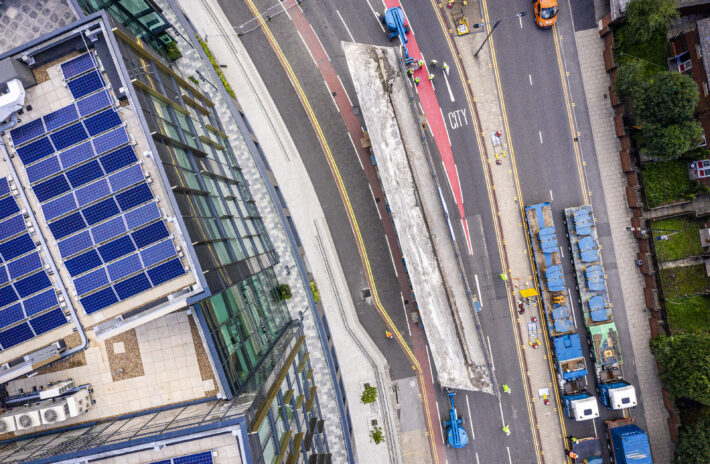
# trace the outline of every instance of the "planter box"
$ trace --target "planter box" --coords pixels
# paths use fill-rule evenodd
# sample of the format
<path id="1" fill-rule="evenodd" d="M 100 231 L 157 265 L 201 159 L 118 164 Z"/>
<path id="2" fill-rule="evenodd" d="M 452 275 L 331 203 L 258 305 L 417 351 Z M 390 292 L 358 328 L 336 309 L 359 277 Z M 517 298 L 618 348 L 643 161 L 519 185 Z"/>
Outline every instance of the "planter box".
<path id="1" fill-rule="evenodd" d="M 630 208 L 641 208 L 642 204 L 638 190 L 633 187 L 627 185 L 626 189 L 627 199 L 627 203 Z"/>
<path id="2" fill-rule="evenodd" d="M 656 311 L 660 309 L 660 301 L 657 290 L 645 286 L 644 291 L 644 297 L 645 303 L 647 308 L 651 310 Z M 656 325 L 656 330 L 658 330 L 657 326 L 658 325 L 654 324 L 652 325 Z"/>
<path id="3" fill-rule="evenodd" d="M 612 107 L 616 107 L 622 104 L 614 89 L 614 85 L 613 84 L 609 86 L 609 97 Z M 615 69 L 611 74 L 612 81 L 612 83 L 615 76 Z"/>
<path id="4" fill-rule="evenodd" d="M 620 138 L 626 135 L 626 133 L 624 127 L 623 117 L 620 115 L 615 115 L 614 118 L 614 122 L 616 134 L 616 136 Z"/>
<path id="5" fill-rule="evenodd" d="M 620 137 L 619 138 L 621 145 L 622 150 L 625 150 L 630 152 L 631 148 L 631 143 L 630 138 L 629 136 L 625 134 L 624 136 Z"/>
<path id="6" fill-rule="evenodd" d="M 612 21 L 610 12 L 608 14 L 601 19 L 598 24 L 600 37 L 604 37 L 611 32 L 610 28 L 609 27 Z"/>

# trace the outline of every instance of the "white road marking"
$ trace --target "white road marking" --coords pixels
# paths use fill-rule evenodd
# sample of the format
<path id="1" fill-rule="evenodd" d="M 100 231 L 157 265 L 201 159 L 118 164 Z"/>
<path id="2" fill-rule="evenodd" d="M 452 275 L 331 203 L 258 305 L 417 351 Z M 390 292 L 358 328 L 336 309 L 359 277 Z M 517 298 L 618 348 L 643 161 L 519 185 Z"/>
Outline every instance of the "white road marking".
<path id="1" fill-rule="evenodd" d="M 311 28 L 314 35 L 318 41 L 321 47 L 329 62 L 331 61 L 327 52 L 320 39 L 316 33 L 315 30 L 312 25 L 309 24 Z"/>
<path id="2" fill-rule="evenodd" d="M 560 248 L 560 252 L 561 258 L 564 258 L 564 256 L 562 248 L 560 246 L 559 250 Z"/>
<path id="3" fill-rule="evenodd" d="M 519 21 L 521 30 L 523 27 L 522 18 L 523 17 L 519 16 Z"/>
<path id="4" fill-rule="evenodd" d="M 577 327 L 576 317 L 575 313 L 573 309 L 574 305 L 572 301 L 571 295 L 569 287 L 568 286 L 567 291 L 570 304 L 570 311 L 573 317 L 574 326 Z M 586 381 L 586 377 L 585 375 L 585 379 Z"/>
<path id="5" fill-rule="evenodd" d="M 533 85 L 532 80 L 531 74 L 529 74 L 529 81 L 531 86 Z"/>
<path id="6" fill-rule="evenodd" d="M 352 137 L 348 131 L 347 134 L 350 140 L 352 145 L 355 152 L 355 155 L 358 160 L 360 164 L 361 168 L 364 172 L 364 167 L 362 163 L 362 161 L 358 153 L 357 147 L 356 147 L 352 138 Z"/>
<path id="7" fill-rule="evenodd" d="M 478 464 L 480 464 L 479 458 L 477 452 L 475 452 L 476 462 Z"/>
<path id="8" fill-rule="evenodd" d="M 353 36 L 343 18 L 339 11 L 339 10 L 336 9 L 336 12 L 344 26 L 352 42 L 355 42 L 355 40 Z"/>
<path id="9" fill-rule="evenodd" d="M 428 345 L 425 345 L 425 347 L 429 363 L 430 374 L 433 381 L 435 380 L 433 374 L 432 364 L 431 359 L 428 348 Z M 438 401 L 437 403 L 437 409 L 438 407 Z M 442 435 L 442 439 L 443 441 L 443 437 Z M 440 414 L 439 417 L 441 417 Z"/>
<path id="10" fill-rule="evenodd" d="M 443 73 L 445 81 L 447 86 L 451 102 L 454 102 L 455 100 L 450 84 L 447 77 L 448 71 Z"/>
<path id="11" fill-rule="evenodd" d="M 553 196 L 552 190 L 550 188 L 550 195 L 551 201 L 554 201 L 554 197 Z"/>
<path id="12" fill-rule="evenodd" d="M 442 165 L 445 175 L 446 178 L 453 197 L 455 198 L 452 185 L 449 178 L 448 174 L 446 174 L 447 172 L 445 164 L 444 164 L 442 160 Z"/>
<path id="13" fill-rule="evenodd" d="M 512 460 L 510 450 L 508 446 L 506 446 L 507 454 L 508 452 L 509 463 L 512 464 Z"/>
<path id="14" fill-rule="evenodd" d="M 443 427 L 441 425 L 441 415 L 438 403 L 438 400 L 436 403 L 437 410 L 437 414 L 439 419 L 439 427 L 442 440 L 442 444 L 443 442 L 445 445 L 446 441 L 444 439 L 443 431 Z M 426 399 L 423 399 L 423 401 L 426 401 Z"/>
<path id="15" fill-rule="evenodd" d="M 499 408 L 502 422 L 503 426 L 507 425 L 506 424 L 502 408 L 502 403 L 500 399 L 500 395 L 498 395 Z"/>
<path id="16" fill-rule="evenodd" d="M 473 423 L 470 408 L 469 400 L 468 395 L 466 395 L 466 399 L 468 414 L 468 422 L 470 426 L 471 430 L 472 439 L 475 439 L 475 433 L 473 427 Z"/>
<path id="17" fill-rule="evenodd" d="M 444 119 L 443 111 L 440 106 L 440 110 L 442 117 L 442 118 L 445 122 L 445 128 L 449 145 L 451 146 L 451 143 L 449 134 L 448 127 L 446 124 L 446 119 Z M 428 124 L 427 126 L 429 126 Z"/>
<path id="18" fill-rule="evenodd" d="M 477 296 L 480 308 L 482 309 L 483 308 L 482 299 L 479 283 L 479 281 L 476 273 L 475 276 L 474 274 L 476 284 L 477 292 Z"/>
<path id="19" fill-rule="evenodd" d="M 370 191 L 371 195 L 373 199 L 373 203 L 375 204 L 375 208 L 381 221 L 381 218 L 382 220 L 379 210 L 371 185 L 367 184 Z M 393 264 L 394 269 L 395 267 L 395 274 L 396 272 L 396 268 L 394 265 L 394 261 L 392 255 L 391 248 L 390 251 L 390 256 L 392 260 Z M 388 248 L 389 250 L 389 244 L 387 241 Z"/>
<path id="20" fill-rule="evenodd" d="M 383 32 L 385 32 L 385 29 L 379 18 L 380 18 L 380 16 L 374 9 L 370 3 L 369 0 L 366 1 L 373 14 L 377 20 L 377 22 L 380 26 Z"/>
<path id="21" fill-rule="evenodd" d="M 460 192 L 462 192 L 462 189 L 460 183 L 460 178 L 457 166 L 458 165 L 454 164 L 457 180 L 458 187 Z M 464 202 L 463 195 L 461 197 L 461 204 L 463 205 Z"/>
<path id="22" fill-rule="evenodd" d="M 348 100 L 351 107 L 353 106 L 352 101 L 349 96 L 347 92 L 339 75 L 336 75 L 339 81 L 343 91 L 345 94 Z"/>
<path id="23" fill-rule="evenodd" d="M 543 140 L 542 135 L 540 130 L 539 133 L 540 144 L 543 144 Z"/>
<path id="24" fill-rule="evenodd" d="M 489 351 L 491 358 L 491 364 L 494 371 L 495 371 L 495 366 L 493 358 L 493 353 L 491 348 L 489 336 L 486 336 L 488 345 Z"/>
<path id="25" fill-rule="evenodd" d="M 592 421 L 594 430 L 594 436 L 598 436 L 597 431 L 596 424 L 596 420 L 594 420 Z"/>
<path id="26" fill-rule="evenodd" d="M 411 332 L 410 325 L 408 319 L 406 308 L 406 306 L 404 302 L 404 298 L 402 293 L 400 291 L 401 302 L 402 300 L 403 309 L 405 313 L 405 317 L 407 318 L 407 329 L 410 336 L 411 338 Z"/>
<path id="27" fill-rule="evenodd" d="M 467 221 L 463 218 L 461 218 L 462 225 L 464 229 L 465 236 L 466 238 L 469 255 L 473 255 L 472 245 L 470 239 L 470 234 Z"/>
<path id="28" fill-rule="evenodd" d="M 299 31 L 297 29 L 297 32 L 302 41 L 304 46 L 308 52 L 313 61 L 317 68 L 317 63 L 315 59 L 305 41 L 305 40 Z"/>

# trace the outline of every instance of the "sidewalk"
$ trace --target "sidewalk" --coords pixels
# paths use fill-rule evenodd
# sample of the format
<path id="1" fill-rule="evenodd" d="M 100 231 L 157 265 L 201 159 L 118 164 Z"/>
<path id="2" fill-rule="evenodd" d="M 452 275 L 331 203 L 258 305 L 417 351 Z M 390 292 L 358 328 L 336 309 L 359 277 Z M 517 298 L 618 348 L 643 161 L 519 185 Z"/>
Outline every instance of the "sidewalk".
<path id="1" fill-rule="evenodd" d="M 593 135 L 608 213 L 612 239 L 617 256 L 618 269 L 622 285 L 624 305 L 628 318 L 634 358 L 638 375 L 640 393 L 642 398 L 654 462 L 669 463 L 674 452 L 667 424 L 668 415 L 664 405 L 655 359 L 649 349 L 650 329 L 643 291 L 643 279 L 635 264 L 637 246 L 631 234 L 624 229 L 630 224 L 631 212 L 627 207 L 626 194 L 626 180 L 622 171 L 619 155 L 620 145 L 615 133 L 612 108 L 607 97 L 610 81 L 603 62 L 603 42 L 595 28 L 575 33 L 585 93 L 590 116 Z"/>
<path id="2" fill-rule="evenodd" d="M 240 104 L 264 150 L 267 159 L 287 203 L 298 206 L 298 214 L 292 216 L 308 259 L 309 269 L 318 285 L 320 298 L 328 318 L 328 324 L 339 363 L 343 368 L 341 372 L 349 414 L 351 419 L 355 462 L 402 463 L 402 455 L 410 456 L 406 462 L 428 462 L 420 456 L 429 457 L 423 414 L 413 414 L 417 408 L 408 404 L 406 431 L 401 433 L 396 410 L 396 400 L 387 362 L 370 337 L 360 325 L 324 214 L 299 154 L 275 105 L 244 48 L 215 0 L 182 1 L 181 6 L 202 35 L 208 33 L 210 40 L 209 45 L 218 62 L 229 65 L 222 70 L 238 96 Z M 366 382 L 378 389 L 377 403 L 365 406 L 359 400 Z M 418 391 L 415 383 L 399 382 L 399 395 L 406 398 L 417 397 Z M 385 442 L 376 446 L 368 435 L 374 423 L 383 428 Z M 329 437 L 338 435 L 338 418 L 326 417 Z M 289 305 L 295 318 L 303 305 Z M 343 455 L 333 455 L 334 462 L 343 462 Z M 406 449 L 400 449 L 400 442 L 408 444 Z M 280 281 L 290 279 L 279 274 Z"/>

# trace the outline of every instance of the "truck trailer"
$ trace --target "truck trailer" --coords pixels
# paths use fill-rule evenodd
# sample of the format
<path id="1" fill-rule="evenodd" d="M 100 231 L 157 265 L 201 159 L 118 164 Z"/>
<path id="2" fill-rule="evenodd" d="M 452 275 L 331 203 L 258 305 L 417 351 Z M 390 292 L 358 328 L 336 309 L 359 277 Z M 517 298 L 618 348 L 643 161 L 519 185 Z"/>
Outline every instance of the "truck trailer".
<path id="1" fill-rule="evenodd" d="M 606 422 L 610 451 L 610 457 L 613 463 L 618 464 L 653 464 L 649 441 L 647 435 L 642 429 L 635 425 L 633 418 L 625 418 Z"/>

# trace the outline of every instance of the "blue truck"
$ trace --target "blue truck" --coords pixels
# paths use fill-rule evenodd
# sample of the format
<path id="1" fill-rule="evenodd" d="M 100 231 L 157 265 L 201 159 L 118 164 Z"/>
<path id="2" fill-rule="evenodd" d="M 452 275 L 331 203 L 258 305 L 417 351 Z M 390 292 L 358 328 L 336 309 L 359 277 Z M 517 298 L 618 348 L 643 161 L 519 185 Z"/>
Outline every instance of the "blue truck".
<path id="1" fill-rule="evenodd" d="M 621 351 L 606 282 L 606 278 L 593 210 L 589 204 L 565 209 L 564 213 L 577 286 L 586 330 L 591 360 L 594 364 L 596 377 L 596 389 L 599 394 L 602 405 L 610 409 L 618 410 L 637 406 L 637 399 L 634 386 L 623 380 Z"/>
<path id="2" fill-rule="evenodd" d="M 610 458 L 614 464 L 653 464 L 648 437 L 646 433 L 640 428 L 634 424 L 634 418 L 626 418 L 606 422 L 610 453 Z"/>
<path id="3" fill-rule="evenodd" d="M 587 370 L 580 338 L 576 333 L 576 324 L 569 300 L 569 291 L 565 282 L 557 236 L 550 202 L 525 206 L 525 216 L 534 256 L 534 262 L 540 288 L 540 294 L 551 344 L 557 378 L 564 410 L 567 417 L 577 421 L 593 419 L 599 416 L 599 410 L 596 398 L 585 390 Z"/>

